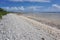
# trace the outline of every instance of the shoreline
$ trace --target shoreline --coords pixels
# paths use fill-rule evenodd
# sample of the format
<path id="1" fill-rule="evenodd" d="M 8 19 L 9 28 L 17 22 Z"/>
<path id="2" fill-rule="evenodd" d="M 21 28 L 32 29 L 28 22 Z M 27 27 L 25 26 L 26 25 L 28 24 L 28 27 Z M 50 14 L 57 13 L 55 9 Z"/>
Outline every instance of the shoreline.
<path id="1" fill-rule="evenodd" d="M 55 21 L 53 20 L 54 21 L 47 19 L 49 18 L 43 18 L 37 15 L 33 14 L 23 14 L 23 16 L 27 16 L 26 17 L 37 21 L 47 25 L 51 26 L 55 28 L 60 29 L 60 23 L 57 22 L 59 21 Z"/>

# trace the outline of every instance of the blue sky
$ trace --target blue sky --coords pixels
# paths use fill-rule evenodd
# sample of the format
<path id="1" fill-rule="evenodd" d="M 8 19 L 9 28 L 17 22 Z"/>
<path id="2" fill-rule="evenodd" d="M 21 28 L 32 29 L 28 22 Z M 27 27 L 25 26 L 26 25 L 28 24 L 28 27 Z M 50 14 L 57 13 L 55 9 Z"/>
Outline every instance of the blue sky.
<path id="1" fill-rule="evenodd" d="M 21 12 L 60 12 L 60 0 L 0 0 L 0 8 L 2 8 L 8 11 Z"/>

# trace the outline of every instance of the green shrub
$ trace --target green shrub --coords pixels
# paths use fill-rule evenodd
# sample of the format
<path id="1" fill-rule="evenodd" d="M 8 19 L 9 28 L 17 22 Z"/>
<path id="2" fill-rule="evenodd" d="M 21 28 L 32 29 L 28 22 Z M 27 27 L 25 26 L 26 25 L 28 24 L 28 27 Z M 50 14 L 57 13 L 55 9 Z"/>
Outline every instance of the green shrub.
<path id="1" fill-rule="evenodd" d="M 0 9 L 0 18 L 2 18 L 2 16 L 7 14 L 8 12 L 4 10 L 1 8 Z"/>

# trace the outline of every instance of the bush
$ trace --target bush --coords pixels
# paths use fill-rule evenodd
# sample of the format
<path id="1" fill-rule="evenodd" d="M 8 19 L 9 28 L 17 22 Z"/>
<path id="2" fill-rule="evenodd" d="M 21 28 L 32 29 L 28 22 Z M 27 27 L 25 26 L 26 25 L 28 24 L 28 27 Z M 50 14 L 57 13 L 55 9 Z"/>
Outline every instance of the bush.
<path id="1" fill-rule="evenodd" d="M 4 10 L 1 8 L 0 9 L 0 18 L 2 18 L 2 16 L 7 14 L 8 12 Z"/>

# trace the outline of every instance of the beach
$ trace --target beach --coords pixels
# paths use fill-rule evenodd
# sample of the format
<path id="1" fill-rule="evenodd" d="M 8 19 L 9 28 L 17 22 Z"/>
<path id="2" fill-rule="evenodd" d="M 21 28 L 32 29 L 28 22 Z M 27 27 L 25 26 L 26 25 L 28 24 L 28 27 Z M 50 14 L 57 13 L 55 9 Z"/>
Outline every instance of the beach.
<path id="1" fill-rule="evenodd" d="M 19 15 L 11 13 L 10 14 L 6 14 L 8 15 L 3 16 L 2 20 L 0 20 L 0 39 L 3 40 L 60 40 L 60 30 L 53 28 L 51 26 L 44 24 L 41 23 L 35 20 L 33 20 L 22 15 Z"/>
<path id="2" fill-rule="evenodd" d="M 60 14 L 58 13 L 31 13 L 27 14 L 22 14 L 27 17 L 35 20 L 44 24 L 46 24 L 53 27 L 60 29 Z"/>

